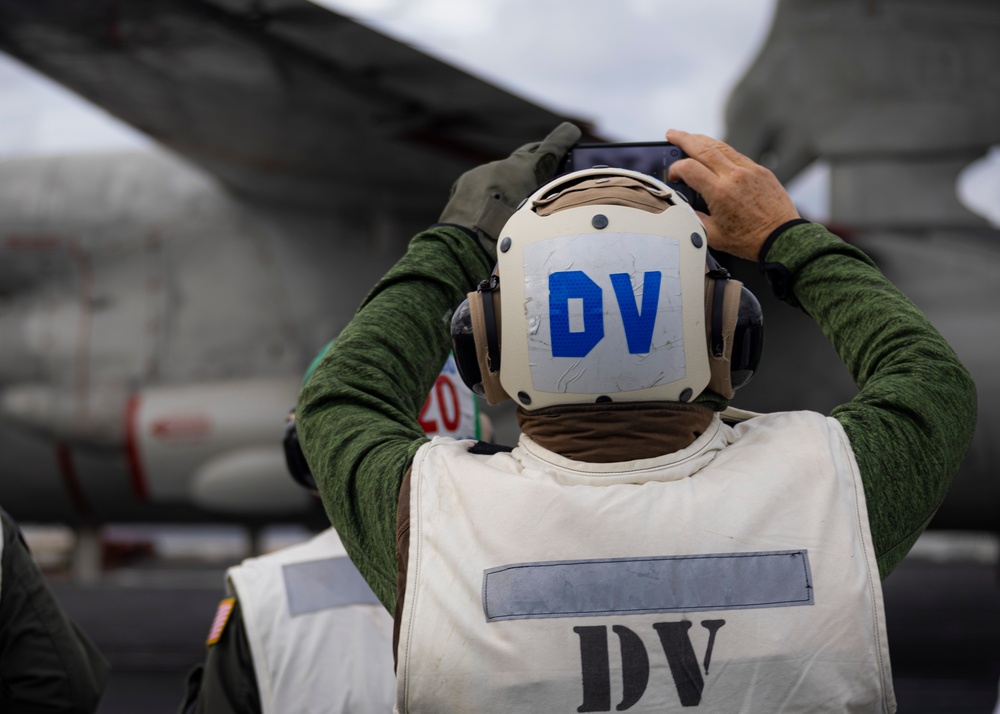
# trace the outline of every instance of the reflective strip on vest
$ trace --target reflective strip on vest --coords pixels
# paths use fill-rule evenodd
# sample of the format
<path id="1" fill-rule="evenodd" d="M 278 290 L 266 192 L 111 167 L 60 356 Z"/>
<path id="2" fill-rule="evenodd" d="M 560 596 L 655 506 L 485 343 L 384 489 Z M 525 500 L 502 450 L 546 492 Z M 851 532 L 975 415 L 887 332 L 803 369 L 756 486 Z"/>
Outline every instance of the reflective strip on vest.
<path id="1" fill-rule="evenodd" d="M 765 553 L 709 554 L 652 558 L 627 558 L 514 564 L 486 570 L 483 579 L 483 607 L 487 621 L 552 617 L 566 617 L 722 610 L 811 605 L 813 601 L 807 552 L 800 550 Z"/>
<path id="2" fill-rule="evenodd" d="M 380 605 L 379 601 L 358 570 L 346 556 L 286 564 L 282 567 L 290 618 L 327 609 L 359 604 Z"/>

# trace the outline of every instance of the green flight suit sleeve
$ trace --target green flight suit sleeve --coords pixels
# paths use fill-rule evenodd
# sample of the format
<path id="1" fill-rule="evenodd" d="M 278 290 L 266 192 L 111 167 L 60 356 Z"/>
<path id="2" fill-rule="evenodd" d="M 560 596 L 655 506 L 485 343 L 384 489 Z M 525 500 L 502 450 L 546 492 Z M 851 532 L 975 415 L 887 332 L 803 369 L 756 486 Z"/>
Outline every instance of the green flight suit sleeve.
<path id="1" fill-rule="evenodd" d="M 488 257 L 468 233 L 457 227 L 437 226 L 414 237 L 405 256 L 376 284 L 351 322 L 338 337 L 304 385 L 297 404 L 297 424 L 303 449 L 317 482 L 326 511 L 351 558 L 384 606 L 392 613 L 396 597 L 395 524 L 399 487 L 414 455 L 427 439 L 417 420 L 420 409 L 450 350 L 450 320 L 454 309 L 492 268 Z"/>
<path id="2" fill-rule="evenodd" d="M 262 711 L 252 655 L 243 622 L 238 598 L 218 641 L 209 647 L 205 663 L 191 672 L 188 679 L 186 695 L 178 714 L 258 714 Z"/>
<path id="3" fill-rule="evenodd" d="M 0 579 L 0 712 L 16 712 L 20 714 L 88 714 L 96 710 L 109 673 L 107 662 L 90 640 L 67 616 L 48 587 L 17 526 L 7 513 L 0 510 L 3 533 L 2 575 Z"/>
<path id="4" fill-rule="evenodd" d="M 815 224 L 803 224 L 787 229 L 765 250 L 761 261 L 778 293 L 812 317 L 836 349 L 860 390 L 852 401 L 834 408 L 829 415 L 841 422 L 852 446 L 864 485 L 870 525 L 881 576 L 886 577 L 908 551 L 938 509 L 971 441 L 976 419 L 976 395 L 973 380 L 945 340 L 920 310 L 885 278 L 866 255 Z"/>

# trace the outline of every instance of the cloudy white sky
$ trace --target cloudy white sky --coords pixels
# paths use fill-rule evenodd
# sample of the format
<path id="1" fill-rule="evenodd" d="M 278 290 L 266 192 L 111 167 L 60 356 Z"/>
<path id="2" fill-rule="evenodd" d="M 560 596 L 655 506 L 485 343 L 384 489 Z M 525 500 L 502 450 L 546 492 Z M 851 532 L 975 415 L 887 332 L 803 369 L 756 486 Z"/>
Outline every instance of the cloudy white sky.
<path id="1" fill-rule="evenodd" d="M 618 140 L 659 140 L 668 125 L 722 137 L 725 133 L 723 115 L 726 98 L 765 40 L 776 0 L 701 0 L 695 3 L 666 0 L 575 0 L 572 4 L 547 0 L 315 0 L 498 85 L 555 110 L 593 121 L 603 134 Z M 141 135 L 7 57 L 0 54 L 0 159 L 18 156 L 142 146 L 148 143 Z M 1000 223 L 1000 152 L 994 151 L 990 159 L 968 171 L 959 185 L 962 198 Z M 792 191 L 802 209 L 817 218 L 825 217 L 825 181 L 821 166 L 796 182 Z"/>

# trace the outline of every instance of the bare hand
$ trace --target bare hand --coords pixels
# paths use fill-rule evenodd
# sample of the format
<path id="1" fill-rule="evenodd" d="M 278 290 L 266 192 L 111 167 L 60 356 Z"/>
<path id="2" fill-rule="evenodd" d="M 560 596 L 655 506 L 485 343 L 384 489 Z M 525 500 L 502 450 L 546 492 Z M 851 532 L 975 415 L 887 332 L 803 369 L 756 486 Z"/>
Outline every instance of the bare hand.
<path id="1" fill-rule="evenodd" d="M 723 142 L 705 136 L 672 129 L 666 133 L 667 140 L 681 148 L 690 157 L 672 164 L 669 176 L 670 180 L 681 180 L 704 196 L 712 215 L 701 215 L 710 247 L 756 262 L 763 244 L 771 232 L 783 224 L 800 216 L 786 191 L 771 171 L 751 160 Z"/>

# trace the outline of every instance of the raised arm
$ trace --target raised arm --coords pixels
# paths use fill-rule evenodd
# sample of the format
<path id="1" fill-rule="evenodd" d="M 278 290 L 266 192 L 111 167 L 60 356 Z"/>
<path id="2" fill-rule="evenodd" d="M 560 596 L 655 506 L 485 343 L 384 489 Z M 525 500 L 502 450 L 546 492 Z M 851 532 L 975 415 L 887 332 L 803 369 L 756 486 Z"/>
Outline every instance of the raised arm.
<path id="1" fill-rule="evenodd" d="M 478 167 L 459 178 L 438 225 L 414 237 L 405 256 L 379 281 L 303 387 L 297 407 L 297 419 L 304 449 L 328 513 L 350 556 L 383 604 L 392 612 L 395 604 L 395 536 L 397 499 L 402 480 L 425 436 L 417 421 L 418 412 L 450 349 L 449 325 L 452 311 L 489 273 L 495 261 L 496 234 L 519 202 L 554 172 L 562 155 L 580 137 L 578 128 L 564 123 L 543 141 L 520 148 L 507 159 Z"/>
<path id="2" fill-rule="evenodd" d="M 675 174 L 705 196 L 713 216 L 704 218 L 711 246 L 761 264 L 779 298 L 805 311 L 816 321 L 847 367 L 860 391 L 852 401 L 832 409 L 831 415 L 842 424 L 853 447 L 864 485 L 873 540 L 883 579 L 897 565 L 936 512 L 971 441 L 976 416 L 976 394 L 972 379 L 948 344 L 917 307 L 893 286 L 862 251 L 843 242 L 820 226 L 801 220 L 783 188 L 770 172 L 721 142 L 706 137 L 670 130 L 668 139 L 682 147 L 693 159 L 675 164 Z"/>

